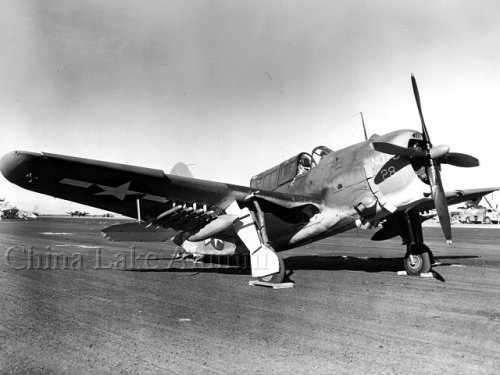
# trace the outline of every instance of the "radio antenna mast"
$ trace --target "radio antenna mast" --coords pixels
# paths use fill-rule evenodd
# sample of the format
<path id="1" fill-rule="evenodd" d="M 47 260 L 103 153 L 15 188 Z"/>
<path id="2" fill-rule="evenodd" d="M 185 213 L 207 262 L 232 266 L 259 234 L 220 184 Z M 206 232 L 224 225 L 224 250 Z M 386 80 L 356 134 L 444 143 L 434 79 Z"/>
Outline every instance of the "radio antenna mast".
<path id="1" fill-rule="evenodd" d="M 364 120 L 363 114 L 364 113 L 360 112 L 362 123 L 363 128 L 364 132 L 365 139 L 367 142 L 368 138 L 367 133 Z"/>

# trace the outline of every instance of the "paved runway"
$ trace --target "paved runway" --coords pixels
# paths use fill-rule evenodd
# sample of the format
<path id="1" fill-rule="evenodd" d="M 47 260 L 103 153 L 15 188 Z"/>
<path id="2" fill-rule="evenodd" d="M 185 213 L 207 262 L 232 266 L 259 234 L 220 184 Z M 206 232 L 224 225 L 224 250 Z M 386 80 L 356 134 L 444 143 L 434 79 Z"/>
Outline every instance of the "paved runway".
<path id="1" fill-rule="evenodd" d="M 140 373 L 263 373 L 348 373 L 497 374 L 500 366 L 500 230 L 492 227 L 454 227 L 454 246 L 446 246 L 438 227 L 425 227 L 426 242 L 442 265 L 434 268 L 441 280 L 396 275 L 402 267 L 403 248 L 397 239 L 380 243 L 368 241 L 373 232 L 354 231 L 282 254 L 296 288 L 279 290 L 248 286 L 249 270 L 234 267 L 238 260 L 218 259 L 216 264 L 194 265 L 188 262 L 172 261 L 173 244 L 128 244 L 109 242 L 101 237 L 99 230 L 113 223 L 111 219 L 83 218 L 66 219 L 42 218 L 35 221 L 0 221 L 0 373 L 61 373 Z"/>

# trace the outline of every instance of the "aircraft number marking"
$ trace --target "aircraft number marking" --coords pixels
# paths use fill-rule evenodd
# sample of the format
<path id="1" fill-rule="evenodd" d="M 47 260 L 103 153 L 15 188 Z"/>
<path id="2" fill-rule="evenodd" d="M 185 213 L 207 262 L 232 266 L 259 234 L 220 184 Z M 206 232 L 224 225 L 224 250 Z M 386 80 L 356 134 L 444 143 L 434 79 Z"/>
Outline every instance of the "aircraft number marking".
<path id="1" fill-rule="evenodd" d="M 387 165 L 390 160 L 396 160 L 400 159 L 400 156 L 394 156 L 387 154 L 382 154 L 384 153 L 381 154 L 371 158 L 372 165 L 375 167 L 383 166 Z M 381 177 L 383 181 L 392 176 L 396 173 L 396 168 L 394 165 L 390 165 L 386 167 L 379 170 L 378 173 Z"/>
<path id="2" fill-rule="evenodd" d="M 395 166 L 390 166 L 390 167 L 382 169 L 380 171 L 381 176 L 384 181 L 396 173 L 396 169 Z"/>
<path id="3" fill-rule="evenodd" d="M 386 154 L 380 154 L 379 156 L 371 158 L 372 165 L 377 166 L 379 166 L 385 164 L 390 160 L 393 159 L 393 160 L 397 160 L 401 157 L 399 156 L 394 156 Z"/>

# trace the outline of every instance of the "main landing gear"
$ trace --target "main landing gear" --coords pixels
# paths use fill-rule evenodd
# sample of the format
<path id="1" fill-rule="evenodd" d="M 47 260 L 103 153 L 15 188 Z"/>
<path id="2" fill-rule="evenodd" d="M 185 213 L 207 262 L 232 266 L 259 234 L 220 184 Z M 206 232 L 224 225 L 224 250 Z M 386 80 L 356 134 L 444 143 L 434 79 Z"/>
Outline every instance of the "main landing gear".
<path id="1" fill-rule="evenodd" d="M 402 233 L 403 242 L 407 247 L 407 251 L 404 260 L 404 266 L 408 275 L 418 276 L 421 274 L 429 272 L 434 262 L 434 257 L 431 250 L 423 242 L 423 235 L 421 218 L 419 213 L 411 211 L 404 214 L 405 229 Z"/>
<path id="2" fill-rule="evenodd" d="M 259 281 L 276 284 L 283 283 L 283 282 L 285 278 L 285 271 L 286 271 L 283 259 L 282 258 L 278 256 L 279 262 L 279 271 L 280 272 L 269 275 L 261 277 L 258 278 Z"/>
<path id="3" fill-rule="evenodd" d="M 275 284 L 283 283 L 285 276 L 285 266 L 283 261 L 276 253 L 269 243 L 264 219 L 264 215 L 257 200 L 254 200 L 255 211 L 251 211 L 245 207 L 241 209 L 235 201 L 226 209 L 226 213 L 238 215 L 238 219 L 233 226 L 234 230 L 250 252 L 250 257 L 252 276 L 263 282 Z"/>
<path id="4" fill-rule="evenodd" d="M 433 262 L 430 260 L 433 258 L 431 250 L 423 243 L 417 243 L 413 244 L 407 244 L 407 252 L 404 259 L 404 263 L 405 269 L 408 275 L 417 276 L 423 273 L 428 273 L 430 270 Z"/>

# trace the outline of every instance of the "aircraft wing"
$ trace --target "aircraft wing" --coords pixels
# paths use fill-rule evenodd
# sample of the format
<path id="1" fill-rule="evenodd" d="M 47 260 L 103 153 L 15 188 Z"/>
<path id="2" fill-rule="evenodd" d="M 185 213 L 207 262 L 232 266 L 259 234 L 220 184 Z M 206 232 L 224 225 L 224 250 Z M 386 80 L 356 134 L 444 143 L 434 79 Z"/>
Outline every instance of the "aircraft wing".
<path id="1" fill-rule="evenodd" d="M 455 205 L 472 199 L 476 199 L 500 189 L 496 187 L 491 188 L 468 189 L 445 192 L 445 195 L 448 205 Z M 383 241 L 394 237 L 400 235 L 401 231 L 401 227 L 400 224 L 394 224 L 402 218 L 399 215 L 399 218 L 388 218 L 386 222 L 382 224 L 383 228 L 379 230 L 370 238 L 375 241 Z M 432 198 L 429 195 L 429 197 L 415 204 L 411 209 L 416 209 L 419 211 L 428 211 L 435 208 Z M 421 216 L 422 222 L 437 215 L 427 216 Z"/>
<path id="2" fill-rule="evenodd" d="M 483 197 L 484 196 L 500 189 L 497 187 L 490 187 L 488 188 L 469 189 L 450 191 L 445 193 L 446 198 L 448 205 L 453 205 Z M 418 204 L 417 204 L 416 208 L 424 211 L 433 209 L 435 208 L 433 200 L 429 197 L 428 199 Z"/>
<path id="3" fill-rule="evenodd" d="M 254 197 L 269 203 L 266 208 L 290 209 L 311 204 L 318 207 L 322 202 L 314 197 L 258 190 L 253 188 L 174 175 L 166 174 L 161 170 L 47 153 L 38 153 L 15 151 L 5 155 L 0 162 L 0 168 L 4 176 L 10 181 L 26 189 L 128 216 L 134 218 L 140 216 L 143 221 L 151 221 L 163 227 L 186 231 L 207 222 L 221 214 L 234 200 L 243 203 Z"/>

